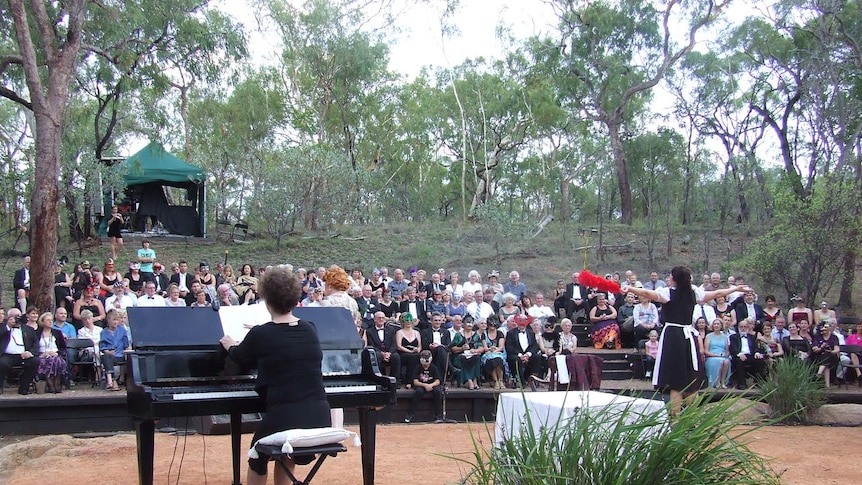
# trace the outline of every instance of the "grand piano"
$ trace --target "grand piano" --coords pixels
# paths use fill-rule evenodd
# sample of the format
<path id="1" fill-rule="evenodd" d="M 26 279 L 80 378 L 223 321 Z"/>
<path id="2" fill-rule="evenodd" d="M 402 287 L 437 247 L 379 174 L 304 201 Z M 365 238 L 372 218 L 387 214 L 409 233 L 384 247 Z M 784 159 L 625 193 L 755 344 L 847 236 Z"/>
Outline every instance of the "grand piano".
<path id="1" fill-rule="evenodd" d="M 126 356 L 127 375 L 127 406 L 135 424 L 139 480 L 140 485 L 153 484 L 155 422 L 160 418 L 230 414 L 233 476 L 232 485 L 241 485 L 240 474 L 242 414 L 264 412 L 264 404 L 254 389 L 255 375 L 251 370 L 238 369 L 218 342 L 225 332 L 218 312 L 197 308 L 174 308 L 136 307 L 127 309 L 134 350 Z M 329 403 L 332 408 L 356 408 L 358 412 L 363 478 L 364 485 L 374 484 L 374 464 L 377 409 L 395 402 L 395 378 L 381 375 L 373 349 L 364 347 L 349 312 L 341 308 L 296 308 L 295 316 L 314 322 L 323 352 L 322 373 Z M 249 307 L 248 321 L 259 320 Z"/>

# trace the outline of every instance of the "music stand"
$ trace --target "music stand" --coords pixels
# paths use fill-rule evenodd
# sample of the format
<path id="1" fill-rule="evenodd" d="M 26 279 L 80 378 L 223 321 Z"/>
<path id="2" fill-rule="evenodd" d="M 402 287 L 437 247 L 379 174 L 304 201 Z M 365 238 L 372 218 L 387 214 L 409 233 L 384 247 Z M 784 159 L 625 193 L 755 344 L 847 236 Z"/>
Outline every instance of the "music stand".
<path id="1" fill-rule="evenodd" d="M 448 374 L 450 354 L 451 353 L 447 352 L 446 357 L 446 361 L 443 384 L 442 399 L 442 419 L 438 419 L 434 421 L 434 424 L 456 424 L 459 422 L 456 420 L 447 418 L 447 410 L 446 410 L 448 390 Z"/>

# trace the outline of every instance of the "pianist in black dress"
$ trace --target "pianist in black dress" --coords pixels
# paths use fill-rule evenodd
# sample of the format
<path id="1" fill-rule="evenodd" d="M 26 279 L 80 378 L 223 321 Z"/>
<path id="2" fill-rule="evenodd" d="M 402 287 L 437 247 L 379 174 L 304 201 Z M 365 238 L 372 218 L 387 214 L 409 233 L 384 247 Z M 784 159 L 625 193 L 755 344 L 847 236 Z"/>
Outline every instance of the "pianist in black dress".
<path id="1" fill-rule="evenodd" d="M 325 392 L 321 370 L 322 352 L 315 328 L 312 323 L 298 318 L 291 313 L 301 298 L 301 283 L 291 272 L 283 268 L 274 268 L 266 272 L 258 286 L 267 308 L 273 318 L 271 322 L 252 328 L 241 343 L 226 335 L 221 340 L 222 345 L 227 349 L 231 358 L 242 366 L 257 369 L 256 390 L 265 402 L 266 412 L 253 438 L 252 443 L 268 435 L 289 429 L 326 427 L 330 426 L 330 409 Z M 265 484 L 267 480 L 267 457 L 249 459 L 248 485 Z M 280 467 L 276 467 L 275 484 L 287 484 L 292 483 Z M 288 460 L 289 466 L 293 469 L 293 462 Z"/>

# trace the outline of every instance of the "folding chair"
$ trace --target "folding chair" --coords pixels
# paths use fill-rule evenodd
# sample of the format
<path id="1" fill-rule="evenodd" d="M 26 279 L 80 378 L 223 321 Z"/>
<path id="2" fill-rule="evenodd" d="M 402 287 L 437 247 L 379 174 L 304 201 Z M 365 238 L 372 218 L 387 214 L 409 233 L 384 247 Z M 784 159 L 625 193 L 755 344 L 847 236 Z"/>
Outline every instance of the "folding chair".
<path id="1" fill-rule="evenodd" d="M 294 448 L 292 453 L 288 454 L 283 453 L 281 445 L 270 445 L 256 444 L 255 449 L 259 454 L 268 456 L 280 466 L 291 480 L 293 485 L 308 485 L 321 467 L 326 457 L 330 456 L 335 457 L 338 453 L 347 451 L 346 447 L 339 443 L 334 443 L 311 447 Z M 290 470 L 285 462 L 286 459 L 307 458 L 313 459 L 313 455 L 319 455 L 314 465 L 304 479 L 300 481 Z"/>
<path id="2" fill-rule="evenodd" d="M 93 349 L 94 343 L 92 339 L 86 339 L 76 338 L 66 340 L 67 349 L 75 349 L 75 359 L 69 363 L 73 371 L 78 368 L 79 375 L 83 375 L 83 369 L 92 368 L 93 376 L 92 387 L 96 387 L 101 382 L 100 367 L 98 361 L 98 354 L 93 354 L 91 361 L 81 359 L 81 350 L 88 348 Z"/>
<path id="3" fill-rule="evenodd" d="M 840 347 L 841 352 L 846 352 L 851 358 L 851 363 L 843 365 L 845 369 L 862 369 L 862 346 L 856 345 L 845 345 Z M 843 383 L 844 381 L 845 389 L 847 386 L 847 371 L 845 371 Z M 857 376 L 857 384 L 862 388 L 862 378 Z M 856 362 L 853 363 L 854 356 Z"/>

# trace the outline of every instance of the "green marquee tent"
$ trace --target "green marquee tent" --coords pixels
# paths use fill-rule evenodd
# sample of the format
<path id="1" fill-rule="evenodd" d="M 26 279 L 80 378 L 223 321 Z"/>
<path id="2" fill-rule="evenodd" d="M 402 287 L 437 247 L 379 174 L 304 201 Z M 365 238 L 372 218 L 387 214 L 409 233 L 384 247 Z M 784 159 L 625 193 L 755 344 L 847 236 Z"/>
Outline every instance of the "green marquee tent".
<path id="1" fill-rule="evenodd" d="M 166 151 L 162 145 L 156 142 L 150 142 L 146 147 L 129 157 L 123 162 L 127 169 L 124 178 L 127 186 L 126 194 L 132 203 L 136 219 L 144 220 L 148 217 L 156 218 L 169 233 L 194 236 L 206 236 L 205 213 L 205 189 L 206 175 L 203 169 L 188 163 Z M 187 205 L 169 205 L 164 189 L 165 186 L 185 189 Z"/>

